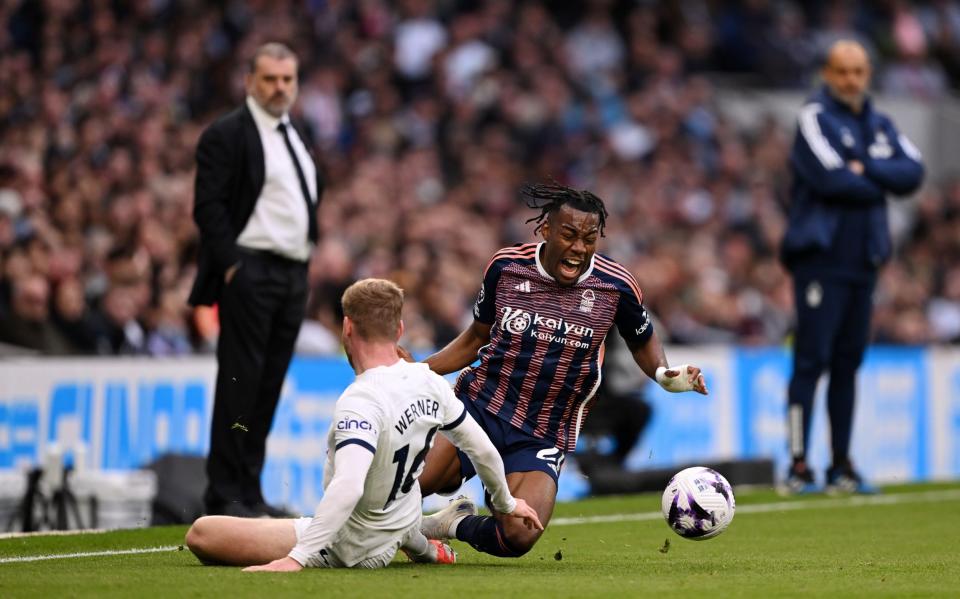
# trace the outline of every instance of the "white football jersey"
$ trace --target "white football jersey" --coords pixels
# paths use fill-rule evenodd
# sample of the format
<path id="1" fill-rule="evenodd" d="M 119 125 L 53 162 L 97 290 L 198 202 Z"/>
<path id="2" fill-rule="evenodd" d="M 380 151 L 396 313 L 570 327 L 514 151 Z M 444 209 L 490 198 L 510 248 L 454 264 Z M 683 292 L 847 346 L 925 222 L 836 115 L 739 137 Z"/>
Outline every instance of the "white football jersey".
<path id="1" fill-rule="evenodd" d="M 399 541 L 402 532 L 419 525 L 422 512 L 420 487 L 417 479 L 423 468 L 426 455 L 438 431 L 452 428 L 460 424 L 466 416 L 465 408 L 455 395 L 445 379 L 431 371 L 426 364 L 399 361 L 393 365 L 373 368 L 360 374 L 338 399 L 328 438 L 325 485 L 333 476 L 335 450 L 348 444 L 357 444 L 374 452 L 374 459 L 366 478 L 362 497 L 333 543 L 339 558 L 348 565 L 386 550 Z"/>

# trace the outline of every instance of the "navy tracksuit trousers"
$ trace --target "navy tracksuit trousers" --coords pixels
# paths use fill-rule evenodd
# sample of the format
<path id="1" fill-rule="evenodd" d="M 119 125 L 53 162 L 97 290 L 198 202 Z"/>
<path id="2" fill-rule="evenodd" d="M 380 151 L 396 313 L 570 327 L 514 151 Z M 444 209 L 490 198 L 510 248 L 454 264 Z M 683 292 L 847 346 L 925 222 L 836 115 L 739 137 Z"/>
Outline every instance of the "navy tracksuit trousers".
<path id="1" fill-rule="evenodd" d="M 799 270 L 794 272 L 794 292 L 797 311 L 797 322 L 793 360 L 793 371 L 788 393 L 790 451 L 794 459 L 805 459 L 808 448 L 811 417 L 816 386 L 822 373 L 828 372 L 827 408 L 830 422 L 833 463 L 839 465 L 848 462 L 854 409 L 856 373 L 862 361 L 869 338 L 875 277 L 863 278 L 827 278 Z"/>

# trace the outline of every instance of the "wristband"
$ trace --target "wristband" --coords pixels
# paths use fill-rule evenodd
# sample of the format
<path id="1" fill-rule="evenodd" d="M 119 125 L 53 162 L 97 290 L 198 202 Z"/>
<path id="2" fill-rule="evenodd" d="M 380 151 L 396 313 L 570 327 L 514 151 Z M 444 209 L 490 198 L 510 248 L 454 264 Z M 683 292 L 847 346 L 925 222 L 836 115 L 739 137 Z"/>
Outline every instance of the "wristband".
<path id="1" fill-rule="evenodd" d="M 683 364 L 674 368 L 658 367 L 655 373 L 655 380 L 665 390 L 671 392 L 683 392 L 693 390 L 693 383 L 686 374 L 688 364 Z M 666 377 L 666 370 L 679 370 L 679 374 L 674 377 Z"/>

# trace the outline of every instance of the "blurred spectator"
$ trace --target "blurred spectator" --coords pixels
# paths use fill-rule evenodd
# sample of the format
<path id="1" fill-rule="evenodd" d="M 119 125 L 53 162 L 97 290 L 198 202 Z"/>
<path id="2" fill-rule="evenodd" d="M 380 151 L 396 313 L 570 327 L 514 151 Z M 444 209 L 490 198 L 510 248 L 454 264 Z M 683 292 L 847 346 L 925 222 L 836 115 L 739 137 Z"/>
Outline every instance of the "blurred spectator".
<path id="1" fill-rule="evenodd" d="M 931 49 L 931 53 L 943 67 L 955 87 L 960 77 L 960 4 L 954 0 L 933 0 L 917 7 L 918 15 Z"/>
<path id="2" fill-rule="evenodd" d="M 52 304 L 53 312 L 53 321 L 58 329 L 69 341 L 77 353 L 91 354 L 96 351 L 96 342 L 89 310 L 87 306 L 82 285 L 78 279 L 72 277 L 61 281 L 56 287 Z"/>
<path id="3" fill-rule="evenodd" d="M 146 348 L 149 354 L 156 356 L 168 356 L 190 354 L 193 350 L 188 332 L 185 325 L 184 313 L 186 309 L 185 295 L 172 290 L 162 292 L 159 304 L 152 314 L 152 325 L 146 341 Z"/>
<path id="4" fill-rule="evenodd" d="M 138 302 L 134 291 L 124 287 L 112 287 L 101 299 L 100 306 L 93 317 L 96 353 L 103 355 L 129 355 L 146 354 L 146 332 L 136 318 Z"/>
<path id="5" fill-rule="evenodd" d="M 403 0 L 401 4 L 404 17 L 397 23 L 395 37 L 395 60 L 399 75 L 410 82 L 418 82 L 426 80 L 432 74 L 432 62 L 434 55 L 444 47 L 447 41 L 447 31 L 432 12 L 433 8 L 428 0 Z"/>
<path id="6" fill-rule="evenodd" d="M 624 42 L 613 23 L 611 9 L 612 2 L 608 0 L 588 0 L 589 7 L 585 16 L 565 37 L 566 62 L 573 76 L 592 82 L 601 83 L 606 75 L 621 68 L 624 55 Z"/>
<path id="7" fill-rule="evenodd" d="M 28 349 L 49 354 L 69 354 L 72 350 L 69 341 L 59 332 L 49 317 L 49 284 L 41 275 L 31 274 L 18 279 L 14 284 L 12 293 L 10 314 L 0 322 L 0 341 Z"/>
<path id="8" fill-rule="evenodd" d="M 880 4 L 872 2 L 861 2 L 854 0 L 836 0 L 834 1 L 807 4 L 808 8 L 813 5 L 819 21 L 815 37 L 821 57 L 825 58 L 831 46 L 841 39 L 853 40 L 863 46 L 871 60 L 878 58 L 879 54 L 873 38 L 879 34 L 877 18 L 883 18 L 877 12 L 884 9 Z"/>
<path id="9" fill-rule="evenodd" d="M 790 181 L 786 168 L 790 139 L 771 119 L 749 132 L 737 130 L 717 106 L 714 86 L 729 83 L 807 89 L 825 47 L 839 36 L 856 38 L 869 48 L 883 89 L 912 98 L 941 98 L 960 83 L 960 3 L 952 0 L 868 2 L 585 0 L 579 2 L 380 0 L 356 2 L 40 2 L 17 0 L 0 4 L 0 317 L 9 317 L 14 285 L 24 276 L 41 275 L 53 292 L 49 320 L 77 351 L 173 353 L 214 350 L 218 328 L 216 308 L 187 311 L 173 306 L 193 277 L 199 240 L 191 218 L 194 154 L 199 133 L 212 119 L 243 99 L 241 57 L 266 40 L 284 40 L 302 56 L 301 100 L 293 115 L 311 136 L 329 183 L 320 218 L 322 240 L 311 265 L 313 331 L 316 351 L 335 351 L 339 319 L 334 299 L 358 276 L 390 276 L 407 290 L 407 345 L 414 349 L 439 345 L 468 317 L 476 276 L 495 249 L 528 238 L 516 189 L 524 182 L 550 177 L 598 192 L 616 216 L 604 243 L 638 275 L 648 303 L 670 330 L 673 343 L 779 344 L 792 323 L 789 283 L 772 256 L 784 228 L 782 208 Z M 960 186 L 929 186 L 889 274 L 879 280 L 875 335 L 886 342 L 955 342 L 960 299 L 946 257 L 958 261 Z"/>
<path id="10" fill-rule="evenodd" d="M 892 17 L 892 33 L 896 54 L 895 61 L 887 68 L 882 85 L 883 91 L 890 94 L 930 100 L 942 97 L 946 92 L 947 82 L 942 68 L 935 62 L 927 60 L 928 47 L 926 33 L 918 16 L 910 4 L 902 0 L 893 2 Z"/>
<path id="11" fill-rule="evenodd" d="M 802 89 L 808 86 L 811 71 L 818 61 L 817 49 L 808 29 L 806 17 L 796 4 L 791 2 L 783 2 L 773 17 L 774 21 L 765 35 L 765 46 L 758 57 L 760 68 L 766 83 L 779 87 Z"/>

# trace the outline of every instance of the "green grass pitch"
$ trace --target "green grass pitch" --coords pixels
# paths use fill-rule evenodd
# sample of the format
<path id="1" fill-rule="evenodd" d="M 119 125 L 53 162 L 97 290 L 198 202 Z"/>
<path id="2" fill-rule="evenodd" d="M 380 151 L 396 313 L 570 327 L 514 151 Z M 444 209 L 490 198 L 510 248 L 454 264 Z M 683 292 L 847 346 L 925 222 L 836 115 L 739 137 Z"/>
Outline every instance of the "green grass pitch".
<path id="1" fill-rule="evenodd" d="M 502 560 L 477 553 L 463 543 L 455 542 L 460 562 L 453 566 L 417 566 L 398 559 L 391 567 L 378 571 L 310 570 L 294 574 L 248 574 L 234 568 L 201 566 L 181 544 L 186 527 L 167 527 L 64 536 L 37 536 L 0 539 L 0 597 L 286 597 L 644 597 L 665 596 L 744 597 L 794 597 L 960 596 L 960 484 L 889 487 L 879 499 L 815 497 L 785 500 L 767 491 L 738 491 L 738 511 L 730 528 L 717 538 L 702 542 L 685 541 L 670 531 L 659 516 L 659 495 L 601 498 L 559 505 L 553 522 L 537 546 L 522 559 Z M 91 552 L 108 552 L 174 546 L 156 553 L 133 553 L 28 561 L 21 558 Z"/>

